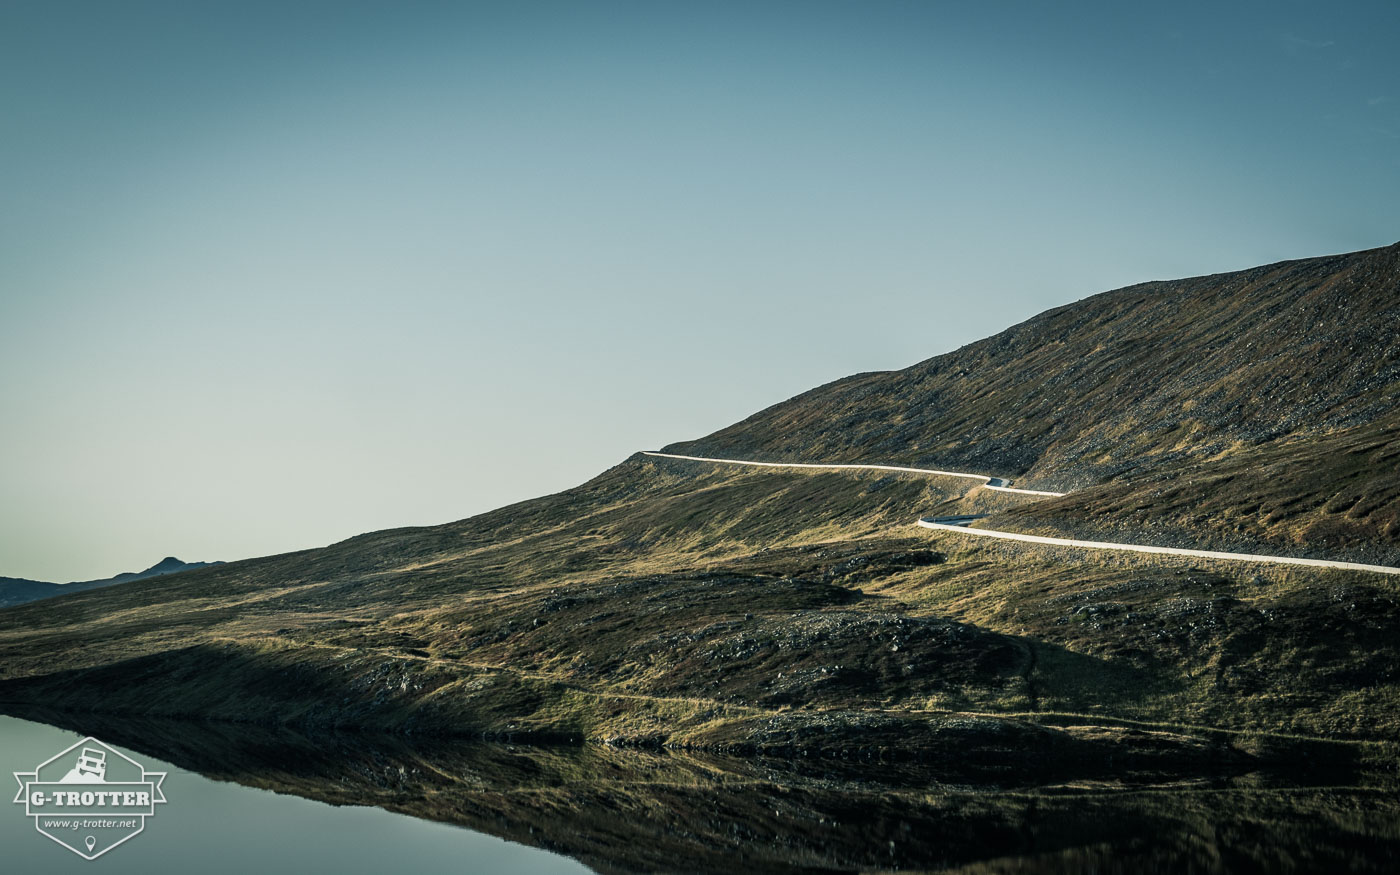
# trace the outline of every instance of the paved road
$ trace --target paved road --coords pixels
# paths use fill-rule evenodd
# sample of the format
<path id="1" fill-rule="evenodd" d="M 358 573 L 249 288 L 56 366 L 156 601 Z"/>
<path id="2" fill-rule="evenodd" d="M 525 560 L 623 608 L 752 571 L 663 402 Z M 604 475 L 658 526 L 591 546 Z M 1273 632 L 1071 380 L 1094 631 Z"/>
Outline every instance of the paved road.
<path id="1" fill-rule="evenodd" d="M 1028 543 L 1102 550 L 1111 550 L 1212 559 L 1351 570 L 1400 575 L 1400 568 L 1349 562 L 1152 546 L 1048 537 L 970 527 L 972 522 L 985 516 L 973 515 L 920 518 L 917 524 L 924 528 Z M 643 450 L 644 455 L 713 463 L 775 468 L 880 470 L 946 476 L 983 481 L 982 487 L 998 491 L 1058 498 L 1066 493 L 1011 488 L 1009 480 L 976 474 L 899 466 L 850 464 L 775 463 L 679 455 Z"/>
<path id="2" fill-rule="evenodd" d="M 1061 497 L 1063 493 L 1011 488 L 1009 480 L 978 474 L 898 466 L 866 464 L 837 464 L 783 463 L 748 461 L 672 454 L 653 451 L 642 451 L 644 455 L 685 460 L 759 467 L 833 470 L 840 469 L 876 470 L 924 474 L 979 480 L 985 488 L 1003 492 L 1051 497 Z"/>

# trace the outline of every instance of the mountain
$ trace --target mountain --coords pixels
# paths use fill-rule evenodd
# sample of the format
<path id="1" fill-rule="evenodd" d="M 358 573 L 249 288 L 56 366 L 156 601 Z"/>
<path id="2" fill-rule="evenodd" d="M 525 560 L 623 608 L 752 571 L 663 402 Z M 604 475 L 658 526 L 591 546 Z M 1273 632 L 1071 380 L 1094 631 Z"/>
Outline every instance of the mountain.
<path id="1" fill-rule="evenodd" d="M 1399 244 L 1375 250 L 1275 264 L 1241 272 L 1131 286 L 1056 308 L 991 337 L 899 371 L 861 374 L 814 389 L 696 441 L 672 444 L 667 451 L 734 458 L 821 461 L 867 461 L 986 470 L 1047 486 L 1076 487 L 1183 460 L 1207 458 L 1293 437 L 1325 433 L 1380 422 L 1400 408 L 1400 333 Z"/>
<path id="2" fill-rule="evenodd" d="M 1114 540 L 1131 531 L 1161 545 L 1203 544 L 1218 549 L 1340 556 L 1366 562 L 1400 563 L 1400 249 L 1399 243 L 1379 250 L 1285 262 L 1233 273 L 1131 286 L 1048 311 L 1002 333 L 899 371 L 856 375 L 809 391 L 699 440 L 671 444 L 667 452 L 760 460 L 877 462 L 968 470 L 1015 477 L 1021 486 L 1075 492 L 1072 497 L 1020 510 L 1001 522 L 1046 534 L 1092 535 Z"/>
<path id="3" fill-rule="evenodd" d="M 691 748 L 780 757 L 913 759 L 984 776 L 1029 769 L 1051 781 L 1105 780 L 1103 767 L 1170 780 L 1300 763 L 1393 770 L 1400 727 L 1400 609 L 1392 578 L 1373 573 L 1024 545 L 914 527 L 919 514 L 992 514 L 978 524 L 1023 531 L 1095 533 L 1137 543 L 1245 545 L 1252 553 L 1386 558 L 1395 555 L 1400 247 L 1108 292 L 1049 312 L 996 336 L 897 373 L 860 375 L 812 391 L 699 440 L 668 448 L 691 455 L 806 462 L 890 462 L 994 474 L 1070 495 L 1050 497 L 985 490 L 977 479 L 888 471 L 754 468 L 637 454 L 577 488 L 445 525 L 374 532 L 326 547 L 71 595 L 57 612 L 35 604 L 0 612 L 0 704 L 327 729 Z"/>
<path id="4" fill-rule="evenodd" d="M 14 578 L 0 578 L 0 608 L 107 586 L 223 564 L 219 562 L 185 563 L 174 557 L 167 557 L 160 562 L 141 572 L 124 572 L 111 578 L 61 584 Z"/>

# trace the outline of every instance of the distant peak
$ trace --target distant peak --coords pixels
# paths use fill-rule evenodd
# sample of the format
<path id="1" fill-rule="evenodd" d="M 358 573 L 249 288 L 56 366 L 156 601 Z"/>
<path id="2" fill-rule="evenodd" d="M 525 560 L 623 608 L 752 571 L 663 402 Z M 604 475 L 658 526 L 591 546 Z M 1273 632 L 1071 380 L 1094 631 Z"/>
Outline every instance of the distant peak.
<path id="1" fill-rule="evenodd" d="M 146 574 L 166 572 L 185 567 L 186 563 L 175 557 L 171 556 L 167 556 L 158 563 L 152 566 L 141 573 Z"/>

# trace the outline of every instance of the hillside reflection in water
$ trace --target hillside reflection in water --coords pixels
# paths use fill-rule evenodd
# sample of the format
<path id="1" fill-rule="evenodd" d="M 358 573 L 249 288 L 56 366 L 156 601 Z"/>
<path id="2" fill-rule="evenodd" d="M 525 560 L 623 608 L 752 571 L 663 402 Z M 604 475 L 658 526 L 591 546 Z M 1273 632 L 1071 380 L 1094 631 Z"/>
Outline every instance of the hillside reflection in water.
<path id="1" fill-rule="evenodd" d="M 1013 775 L 991 788 L 951 784 L 918 765 L 885 766 L 855 761 L 756 760 L 602 747 L 555 748 L 357 735 L 308 735 L 246 726 L 25 714 L 207 777 L 339 805 L 373 806 L 385 811 L 356 814 L 384 821 L 354 826 L 360 837 L 380 826 L 384 842 L 404 833 L 387 827 L 397 814 L 454 825 L 530 847 L 500 844 L 495 853 L 517 852 L 515 871 L 567 871 L 570 861 L 538 852 L 543 848 L 602 871 L 770 872 L 905 869 L 969 872 L 1147 872 L 1324 871 L 1393 872 L 1400 868 L 1400 808 L 1392 779 L 1305 786 L 1294 776 L 1245 775 L 1169 786 L 1016 786 Z M 429 869 L 422 840 L 411 838 L 385 852 L 412 870 Z M 16 729 L 36 725 L 4 717 L 7 746 Z"/>

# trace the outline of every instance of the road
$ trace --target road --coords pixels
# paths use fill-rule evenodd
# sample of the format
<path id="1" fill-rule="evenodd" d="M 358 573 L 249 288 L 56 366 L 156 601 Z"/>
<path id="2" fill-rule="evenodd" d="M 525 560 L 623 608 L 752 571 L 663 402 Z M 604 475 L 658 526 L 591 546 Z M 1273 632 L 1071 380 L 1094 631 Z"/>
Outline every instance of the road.
<path id="1" fill-rule="evenodd" d="M 831 464 L 759 462 L 672 454 L 655 451 L 641 451 L 645 455 L 694 461 L 760 467 L 835 470 L 876 470 L 944 476 L 983 481 L 981 486 L 996 491 L 1050 497 L 1061 497 L 1064 493 L 1012 488 L 1009 480 L 978 474 L 899 466 L 868 464 Z"/>
<path id="2" fill-rule="evenodd" d="M 1112 542 L 1102 542 L 1040 536 L 971 527 L 971 523 L 986 515 L 961 515 L 955 516 L 920 518 L 916 525 L 927 529 L 1037 544 L 1085 549 L 1122 551 L 1210 559 L 1338 569 L 1400 575 L 1400 568 L 1349 562 L 1152 546 Z M 981 487 L 996 491 L 1047 497 L 1062 497 L 1065 493 L 1012 488 L 1008 479 L 970 473 L 887 465 L 790 463 L 763 462 L 672 454 L 653 451 L 643 451 L 644 455 L 710 463 L 772 468 L 836 470 L 874 470 L 947 476 L 981 481 Z"/>

